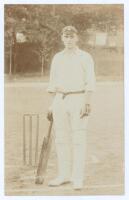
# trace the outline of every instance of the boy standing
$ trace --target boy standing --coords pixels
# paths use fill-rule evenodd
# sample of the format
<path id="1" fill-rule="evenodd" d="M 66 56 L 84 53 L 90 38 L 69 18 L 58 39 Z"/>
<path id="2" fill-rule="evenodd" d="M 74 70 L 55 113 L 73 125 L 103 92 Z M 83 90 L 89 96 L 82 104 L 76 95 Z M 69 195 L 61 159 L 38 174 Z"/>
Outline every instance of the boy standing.
<path id="1" fill-rule="evenodd" d="M 82 189 L 83 187 L 85 166 L 86 150 L 86 132 L 89 115 L 91 111 L 91 97 L 95 87 L 95 83 L 94 64 L 93 60 L 90 54 L 84 51 L 79 49 L 77 45 L 78 39 L 78 33 L 75 27 L 71 26 L 66 26 L 62 31 L 61 39 L 65 46 L 64 50 L 56 54 L 53 59 L 52 62 L 50 74 L 50 80 L 48 88 L 48 92 L 55 96 L 51 107 L 49 108 L 48 115 L 49 116 L 53 115 L 54 126 L 55 132 L 55 142 L 57 155 L 58 165 L 58 175 L 56 179 L 50 181 L 49 186 L 58 186 L 64 183 L 69 182 L 73 182 L 73 189 Z"/>

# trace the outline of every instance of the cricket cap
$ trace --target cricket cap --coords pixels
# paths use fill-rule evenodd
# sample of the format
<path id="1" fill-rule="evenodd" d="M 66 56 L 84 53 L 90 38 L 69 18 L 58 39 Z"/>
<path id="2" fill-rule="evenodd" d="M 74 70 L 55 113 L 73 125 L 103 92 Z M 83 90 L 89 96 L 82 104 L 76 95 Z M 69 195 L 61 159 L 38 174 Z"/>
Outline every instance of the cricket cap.
<path id="1" fill-rule="evenodd" d="M 78 34 L 78 33 L 77 29 L 73 26 L 65 26 L 62 31 L 62 35 L 63 34 L 70 36 L 73 36 L 74 32 L 76 34 Z"/>

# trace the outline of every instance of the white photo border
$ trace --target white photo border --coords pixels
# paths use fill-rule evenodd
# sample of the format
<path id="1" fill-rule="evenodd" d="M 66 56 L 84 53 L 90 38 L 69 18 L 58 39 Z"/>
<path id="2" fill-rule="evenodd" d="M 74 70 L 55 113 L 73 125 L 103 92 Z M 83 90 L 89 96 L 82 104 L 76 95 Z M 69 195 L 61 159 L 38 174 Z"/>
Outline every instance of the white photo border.
<path id="1" fill-rule="evenodd" d="M 1 63 L 0 68 L 0 131 L 0 145 L 0 164 L 1 162 L 0 169 L 0 199 L 4 200 L 5 199 L 10 199 L 12 198 L 13 200 L 22 199 L 26 200 L 27 199 L 35 200 L 38 199 L 46 199 L 44 200 L 53 199 L 75 199 L 96 200 L 125 200 L 129 199 L 129 189 L 128 191 L 129 185 L 129 158 L 128 154 L 129 148 L 129 120 L 128 122 L 129 116 L 129 103 L 128 105 L 129 99 L 129 52 L 129 38 L 128 40 L 129 32 L 129 5 L 128 0 L 4 0 L 4 1 L 0 3 L 0 59 Z M 4 193 L 4 5 L 7 4 L 124 4 L 124 106 L 125 116 L 124 122 L 125 142 L 125 195 L 103 195 L 91 196 L 93 195 L 87 196 L 34 196 L 5 196 Z"/>

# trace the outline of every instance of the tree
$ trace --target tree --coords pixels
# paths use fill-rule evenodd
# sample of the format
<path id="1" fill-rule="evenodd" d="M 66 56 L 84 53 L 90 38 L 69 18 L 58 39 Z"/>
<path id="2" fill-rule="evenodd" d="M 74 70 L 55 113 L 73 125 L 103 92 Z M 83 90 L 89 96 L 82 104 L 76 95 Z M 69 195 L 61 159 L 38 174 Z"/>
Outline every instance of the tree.
<path id="1" fill-rule="evenodd" d="M 106 31 L 107 27 L 114 25 L 118 28 L 120 23 L 122 23 L 121 19 L 123 19 L 122 12 L 123 14 L 123 7 L 119 5 L 93 5 L 87 4 L 83 5 L 75 4 L 67 5 L 69 4 L 60 4 L 62 5 L 54 4 L 56 5 L 44 4 L 40 5 L 26 4 L 17 5 L 13 5 L 5 5 L 5 54 L 8 55 L 12 33 L 20 32 L 24 32 L 26 34 L 28 42 L 38 45 L 37 52 L 39 55 L 39 59 L 44 60 L 45 68 L 49 67 L 50 60 L 54 53 L 61 48 L 60 43 L 60 33 L 63 27 L 70 24 L 75 26 L 80 32 L 81 36 L 81 40 L 84 41 L 85 36 L 87 29 L 92 27 L 93 23 L 97 29 Z M 80 43 L 84 45 L 84 42 Z"/>

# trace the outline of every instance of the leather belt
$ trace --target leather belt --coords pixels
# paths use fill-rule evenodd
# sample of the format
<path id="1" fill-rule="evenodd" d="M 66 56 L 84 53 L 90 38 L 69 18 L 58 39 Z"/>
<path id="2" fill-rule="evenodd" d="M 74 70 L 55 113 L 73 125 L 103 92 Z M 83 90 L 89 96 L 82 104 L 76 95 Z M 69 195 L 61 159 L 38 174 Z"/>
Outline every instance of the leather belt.
<path id="1" fill-rule="evenodd" d="M 62 95 L 62 99 L 64 99 L 67 95 L 74 94 L 80 94 L 85 93 L 85 90 L 81 90 L 83 91 L 79 91 L 69 92 L 65 92 L 57 91 L 57 93 L 61 93 Z"/>

